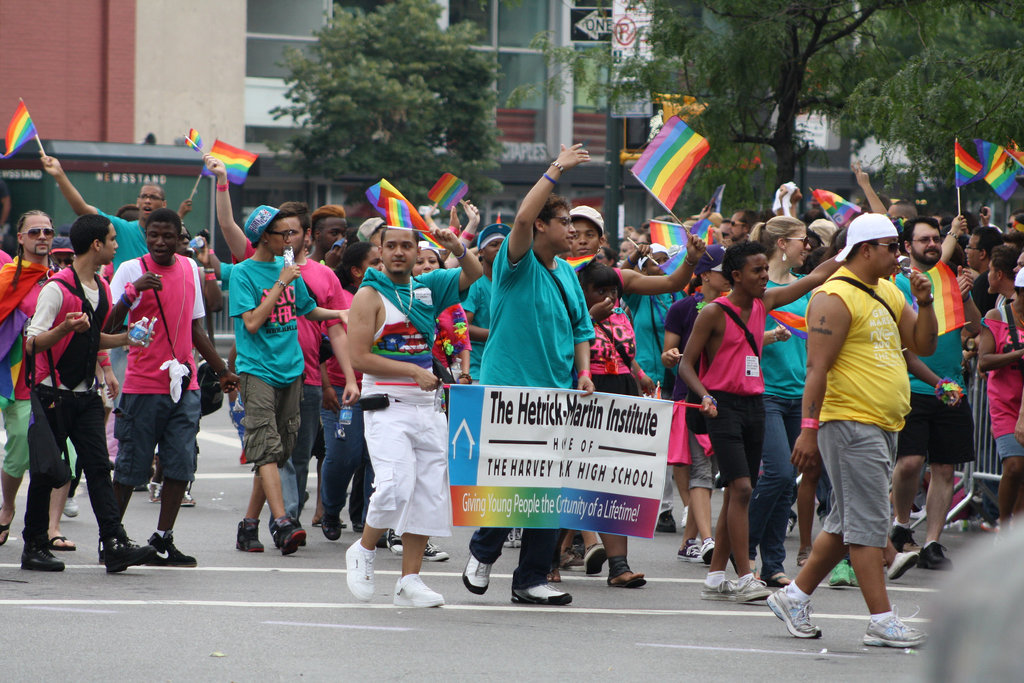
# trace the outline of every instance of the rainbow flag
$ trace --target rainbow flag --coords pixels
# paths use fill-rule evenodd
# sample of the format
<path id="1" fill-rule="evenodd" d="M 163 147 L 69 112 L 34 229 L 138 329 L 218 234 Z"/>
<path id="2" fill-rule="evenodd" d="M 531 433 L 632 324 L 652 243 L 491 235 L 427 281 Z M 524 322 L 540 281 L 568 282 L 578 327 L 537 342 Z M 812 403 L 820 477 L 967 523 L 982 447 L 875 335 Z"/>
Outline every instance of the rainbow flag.
<path id="1" fill-rule="evenodd" d="M 955 166 L 955 187 L 961 187 L 981 178 L 982 165 L 967 153 L 957 140 L 955 143 L 954 154 Z"/>
<path id="2" fill-rule="evenodd" d="M 935 312 L 938 324 L 938 334 L 944 334 L 963 327 L 966 323 L 964 305 L 956 275 L 948 265 L 940 261 L 932 268 L 924 273 L 932 283 L 933 294 L 935 302 Z"/>
<path id="3" fill-rule="evenodd" d="M 22 339 L 22 332 L 29 317 L 19 309 L 15 309 L 0 325 L 0 407 L 6 407 L 13 404 L 15 384 L 19 378 L 24 357 Z"/>
<path id="4" fill-rule="evenodd" d="M 687 229 L 682 225 L 665 221 L 651 220 L 649 224 L 652 243 L 657 243 L 667 247 L 679 247 L 679 250 L 660 266 L 662 271 L 666 274 L 672 274 L 681 265 L 687 254 Z M 689 232 L 699 237 L 708 244 L 713 243 L 711 230 L 712 224 L 710 220 L 705 218 L 698 221 L 690 227 Z"/>
<path id="5" fill-rule="evenodd" d="M 694 167 L 709 150 L 709 145 L 706 139 L 695 132 L 676 116 L 672 116 L 663 126 L 631 169 L 632 174 L 638 179 L 667 210 L 671 211 Z"/>
<path id="6" fill-rule="evenodd" d="M 186 144 L 196 151 L 202 153 L 203 153 L 203 141 L 197 130 L 191 127 L 188 131 L 186 138 Z"/>
<path id="7" fill-rule="evenodd" d="M 37 136 L 37 132 L 25 105 L 23 101 L 19 100 L 19 103 L 8 127 L 6 135 L 6 153 L 1 158 L 9 158 L 30 139 Z"/>
<path id="8" fill-rule="evenodd" d="M 565 259 L 574 270 L 578 272 L 588 265 L 595 258 L 596 254 L 575 257 L 572 257 Z"/>
<path id="9" fill-rule="evenodd" d="M 468 193 L 468 184 L 458 178 L 450 173 L 444 173 L 431 189 L 428 193 L 428 198 L 442 209 L 448 211 Z"/>
<path id="10" fill-rule="evenodd" d="M 419 231 L 420 237 L 440 249 L 447 252 L 447 247 L 438 242 L 431 234 L 429 228 L 423 218 L 412 204 L 390 183 L 384 178 L 379 183 L 373 185 L 366 191 L 366 195 L 371 204 L 382 214 L 388 226 L 408 229 Z"/>
<path id="11" fill-rule="evenodd" d="M 1024 151 L 1019 150 L 1015 142 L 1011 140 L 1011 146 L 1005 149 L 1006 153 L 1015 161 L 1024 168 Z"/>
<path id="12" fill-rule="evenodd" d="M 217 139 L 209 152 L 210 155 L 222 161 L 226 166 L 229 183 L 238 184 L 243 184 L 251 167 L 259 155 L 232 146 Z M 202 175 L 210 176 L 214 175 L 204 166 L 201 172 Z"/>
<path id="13" fill-rule="evenodd" d="M 773 319 L 791 332 L 795 336 L 806 341 L 808 337 L 806 318 L 797 314 L 780 310 L 773 310 L 768 313 Z"/>
<path id="14" fill-rule="evenodd" d="M 846 200 L 836 193 L 824 190 L 814 189 L 812 192 L 814 198 L 825 212 L 827 217 L 838 227 L 843 227 L 848 226 L 850 222 L 857 214 L 861 212 L 861 208 L 854 204 Z"/>
<path id="15" fill-rule="evenodd" d="M 982 175 L 986 181 L 1004 201 L 1008 201 L 1017 189 L 1016 176 L 1016 165 L 1010 162 L 1010 157 L 1003 146 L 975 138 L 976 146 L 982 170 L 978 175 Z"/>

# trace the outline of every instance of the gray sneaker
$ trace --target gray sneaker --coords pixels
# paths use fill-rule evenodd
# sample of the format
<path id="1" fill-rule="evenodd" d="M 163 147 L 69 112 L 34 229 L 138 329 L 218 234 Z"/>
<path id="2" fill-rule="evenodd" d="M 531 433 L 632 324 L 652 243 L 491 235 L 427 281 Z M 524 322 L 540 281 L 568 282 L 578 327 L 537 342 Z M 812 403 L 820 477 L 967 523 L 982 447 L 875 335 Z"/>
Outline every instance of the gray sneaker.
<path id="1" fill-rule="evenodd" d="M 753 578 L 745 584 L 741 585 L 737 582 L 733 601 L 739 603 L 749 603 L 765 599 L 771 595 L 772 591 L 768 589 L 765 582 L 759 579 Z"/>
<path id="2" fill-rule="evenodd" d="M 819 638 L 822 630 L 811 624 L 809 618 L 811 613 L 810 600 L 801 603 L 794 600 L 786 593 L 785 589 L 779 589 L 767 598 L 767 604 L 775 615 L 786 624 L 787 628 L 792 635 L 798 638 Z"/>
<path id="3" fill-rule="evenodd" d="M 920 630 L 907 625 L 899 619 L 896 607 L 892 606 L 892 616 L 880 622 L 870 622 L 863 640 L 863 644 L 869 646 L 878 646 L 902 648 L 918 647 L 924 644 L 927 639 L 927 634 Z"/>
<path id="4" fill-rule="evenodd" d="M 725 580 L 716 587 L 711 587 L 706 583 L 702 584 L 701 599 L 715 601 L 734 601 L 737 590 L 735 583 L 730 580 Z"/>
<path id="5" fill-rule="evenodd" d="M 889 580 L 895 580 L 899 578 L 910 569 L 917 565 L 920 553 L 916 551 L 907 551 L 905 552 L 898 552 L 895 556 L 892 563 L 888 569 L 887 576 Z"/>

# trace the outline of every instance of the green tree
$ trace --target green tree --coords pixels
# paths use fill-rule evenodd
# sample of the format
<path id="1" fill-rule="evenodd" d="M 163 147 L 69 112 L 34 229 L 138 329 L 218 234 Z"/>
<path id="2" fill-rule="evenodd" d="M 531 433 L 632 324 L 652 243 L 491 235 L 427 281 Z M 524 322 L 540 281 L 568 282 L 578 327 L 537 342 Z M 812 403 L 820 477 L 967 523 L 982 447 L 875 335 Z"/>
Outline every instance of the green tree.
<path id="1" fill-rule="evenodd" d="M 443 172 L 451 172 L 468 182 L 474 195 L 494 191 L 498 184 L 482 174 L 493 166 L 500 150 L 494 121 L 496 61 L 493 55 L 470 48 L 481 41 L 477 28 L 468 22 L 439 29 L 440 6 L 430 0 L 398 0 L 366 13 L 337 8 L 331 23 L 316 34 L 318 40 L 306 54 L 292 49 L 285 58 L 289 104 L 272 112 L 279 118 L 290 117 L 300 128 L 288 142 L 294 170 L 308 175 L 321 174 L 329 178 L 354 175 L 390 179 L 412 202 L 426 201 L 426 192 Z"/>

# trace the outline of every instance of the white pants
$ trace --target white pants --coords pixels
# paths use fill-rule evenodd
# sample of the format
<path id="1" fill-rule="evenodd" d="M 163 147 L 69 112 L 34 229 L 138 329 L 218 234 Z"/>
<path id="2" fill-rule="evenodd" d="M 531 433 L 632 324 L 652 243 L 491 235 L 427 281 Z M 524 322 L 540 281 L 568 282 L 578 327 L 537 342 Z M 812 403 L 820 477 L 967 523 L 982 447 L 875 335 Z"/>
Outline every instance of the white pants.
<path id="1" fill-rule="evenodd" d="M 436 412 L 433 406 L 393 402 L 384 410 L 364 412 L 365 439 L 375 475 L 374 492 L 369 501 L 366 524 L 372 527 L 393 529 L 397 534 L 410 533 L 428 536 L 451 536 L 450 497 L 447 474 L 447 421 L 443 413 Z"/>

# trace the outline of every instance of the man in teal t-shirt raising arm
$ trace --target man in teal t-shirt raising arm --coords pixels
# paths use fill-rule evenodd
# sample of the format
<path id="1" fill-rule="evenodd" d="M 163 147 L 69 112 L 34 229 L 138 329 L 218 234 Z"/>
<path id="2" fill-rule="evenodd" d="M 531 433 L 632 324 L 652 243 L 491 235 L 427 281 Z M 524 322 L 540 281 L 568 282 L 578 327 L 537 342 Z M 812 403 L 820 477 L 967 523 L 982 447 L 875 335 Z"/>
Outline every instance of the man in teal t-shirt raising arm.
<path id="1" fill-rule="evenodd" d="M 491 326 L 481 368 L 482 384 L 529 387 L 571 388 L 574 366 L 579 377 L 578 388 L 588 394 L 595 390 L 590 375 L 590 343 L 595 336 L 583 293 L 572 267 L 556 254 L 570 252 L 571 221 L 568 201 L 550 193 L 561 174 L 591 158 L 579 143 L 562 151 L 524 198 L 510 233 L 495 258 L 492 273 Z M 558 537 L 558 529 L 524 529 L 519 564 L 513 575 L 512 601 L 563 606 L 571 602 L 571 595 L 550 585 L 547 580 Z M 488 589 L 490 568 L 500 555 L 509 528 L 483 528 L 476 531 L 470 545 L 470 556 L 462 580 L 471 593 L 482 594 Z"/>

